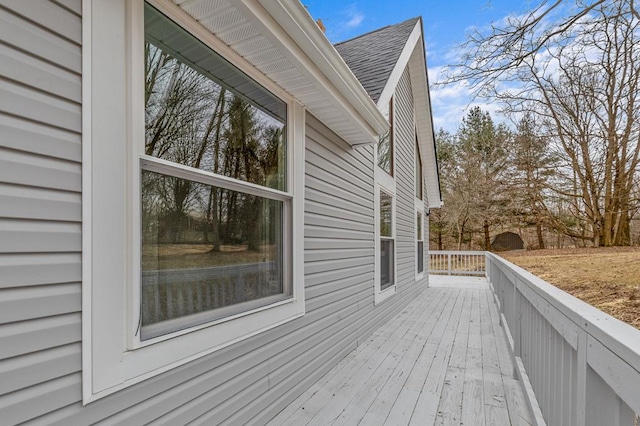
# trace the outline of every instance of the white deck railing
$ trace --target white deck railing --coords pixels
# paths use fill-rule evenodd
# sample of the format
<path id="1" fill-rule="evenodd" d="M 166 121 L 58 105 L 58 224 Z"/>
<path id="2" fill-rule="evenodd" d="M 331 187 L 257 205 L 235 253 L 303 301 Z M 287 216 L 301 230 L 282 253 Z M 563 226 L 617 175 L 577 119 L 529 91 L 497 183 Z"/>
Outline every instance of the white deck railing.
<path id="1" fill-rule="evenodd" d="M 487 273 L 516 362 L 516 372 L 529 396 L 532 411 L 538 424 L 561 425 L 639 425 L 636 413 L 640 413 L 640 331 L 571 296 L 530 273 L 491 253 L 486 253 Z"/>
<path id="2" fill-rule="evenodd" d="M 437 275 L 470 275 L 485 276 L 485 252 L 479 251 L 429 251 L 429 273 Z"/>

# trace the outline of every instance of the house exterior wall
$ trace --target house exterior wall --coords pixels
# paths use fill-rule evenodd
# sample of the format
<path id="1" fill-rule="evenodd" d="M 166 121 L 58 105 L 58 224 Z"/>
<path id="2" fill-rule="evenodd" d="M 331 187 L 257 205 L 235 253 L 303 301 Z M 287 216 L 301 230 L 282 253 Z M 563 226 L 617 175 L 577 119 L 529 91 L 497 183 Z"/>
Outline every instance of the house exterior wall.
<path id="1" fill-rule="evenodd" d="M 251 420 L 260 423 L 270 419 L 411 300 L 426 285 L 415 282 L 414 141 L 413 107 L 407 71 L 397 88 L 396 134 L 398 294 L 374 307 L 373 146 L 353 149 L 309 113 L 306 118 L 305 203 L 305 316 L 83 406 L 82 401 L 81 352 L 81 1 L 29 2 L 3 1 L 0 10 L 0 38 L 6 43 L 0 46 L 0 237 L 0 424 L 90 424 L 102 421 L 117 424 L 185 424 L 242 423 Z"/>
<path id="2" fill-rule="evenodd" d="M 50 2 L 2 2 L 0 14 L 0 110 L 0 424 L 14 424 L 81 400 L 81 314 L 81 29 L 80 0 L 63 5 Z"/>
<path id="3" fill-rule="evenodd" d="M 408 67 L 402 74 L 394 93 L 395 105 L 395 119 L 394 146 L 395 152 L 397 205 L 396 203 L 398 244 L 397 252 L 398 284 L 398 292 L 402 293 L 415 282 L 415 271 L 417 258 L 416 251 L 416 233 L 415 188 L 415 162 L 414 158 L 415 144 L 415 128 L 413 100 Z M 426 249 L 423 255 L 427 256 Z"/>

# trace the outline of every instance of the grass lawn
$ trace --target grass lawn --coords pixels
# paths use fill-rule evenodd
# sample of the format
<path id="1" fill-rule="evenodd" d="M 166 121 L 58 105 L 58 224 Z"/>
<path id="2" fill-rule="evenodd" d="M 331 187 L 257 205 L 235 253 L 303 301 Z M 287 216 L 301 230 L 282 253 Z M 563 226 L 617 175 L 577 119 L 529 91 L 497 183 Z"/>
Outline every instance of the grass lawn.
<path id="1" fill-rule="evenodd" d="M 142 270 L 199 268 L 217 266 L 224 266 L 248 263 L 256 263 L 275 260 L 276 250 L 273 245 L 262 245 L 258 251 L 248 251 L 246 245 L 222 245 L 217 253 L 212 251 L 213 246 L 209 244 L 148 244 L 143 247 L 142 254 Z"/>
<path id="2" fill-rule="evenodd" d="M 640 329 L 640 248 L 632 247 L 616 247 L 612 248 L 597 248 L 546 250 L 498 253 L 503 257 L 578 298 L 617 318 Z"/>

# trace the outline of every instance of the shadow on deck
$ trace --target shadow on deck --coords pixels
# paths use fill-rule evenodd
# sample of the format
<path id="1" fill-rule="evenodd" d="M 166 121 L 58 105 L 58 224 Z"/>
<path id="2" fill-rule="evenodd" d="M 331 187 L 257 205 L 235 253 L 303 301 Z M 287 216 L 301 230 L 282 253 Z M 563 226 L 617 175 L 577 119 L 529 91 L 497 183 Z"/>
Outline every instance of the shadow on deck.
<path id="1" fill-rule="evenodd" d="M 271 421 L 269 425 L 383 425 L 472 425 L 531 425 L 531 418 L 520 382 L 514 379 L 514 367 L 490 288 L 484 277 L 430 276 L 430 288 L 425 291 L 389 322 L 374 332 L 372 336 L 344 359 Z"/>

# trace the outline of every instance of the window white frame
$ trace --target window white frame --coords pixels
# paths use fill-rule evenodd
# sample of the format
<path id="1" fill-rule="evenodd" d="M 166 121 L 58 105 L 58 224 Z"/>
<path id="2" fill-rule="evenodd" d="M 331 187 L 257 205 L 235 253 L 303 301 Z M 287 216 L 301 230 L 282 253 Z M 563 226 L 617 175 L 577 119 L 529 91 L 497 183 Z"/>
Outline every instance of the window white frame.
<path id="1" fill-rule="evenodd" d="M 279 195 L 291 203 L 289 256 L 285 253 L 285 260 L 290 266 L 294 294 L 291 299 L 142 342 L 136 334 L 140 301 L 140 214 L 139 179 L 144 140 L 144 94 L 142 77 L 144 73 L 144 47 L 143 2 L 139 0 L 83 0 L 83 298 L 82 302 L 83 372 L 83 400 L 85 404 L 257 334 L 304 315 L 303 237 L 304 191 L 304 108 L 289 95 L 264 76 L 169 0 L 152 0 L 151 4 L 284 101 L 287 105 L 287 191 Z"/>
<path id="2" fill-rule="evenodd" d="M 396 212 L 396 195 L 388 188 L 376 183 L 374 200 L 375 216 L 375 257 L 374 276 L 375 280 L 374 303 L 378 304 L 397 293 L 397 247 Z M 381 289 L 381 238 L 393 240 L 393 284 L 385 289 Z M 391 237 L 382 237 L 380 227 L 380 195 L 382 191 L 391 197 L 392 201 L 391 208 Z"/>
<path id="3" fill-rule="evenodd" d="M 425 223 L 427 223 L 425 217 L 424 184 L 424 180 L 423 176 L 418 176 L 418 171 L 424 173 L 417 137 L 417 128 L 416 130 L 416 140 L 414 146 L 414 204 L 415 208 L 414 233 L 415 246 L 414 250 L 415 268 L 415 279 L 418 280 L 423 278 L 427 274 L 428 262 L 427 263 L 428 257 L 426 256 L 428 249 L 425 245 Z M 418 272 L 417 252 L 418 250 L 417 224 L 417 216 L 419 212 L 421 214 L 422 222 L 422 231 L 423 251 L 423 272 Z M 417 194 L 416 190 L 418 179 L 422 179 L 422 185 L 419 186 L 422 188 L 422 194 Z M 420 170 L 415 169 L 416 160 L 419 160 Z"/>
<path id="4" fill-rule="evenodd" d="M 415 230 L 414 234 L 415 238 L 415 246 L 414 250 L 415 256 L 414 255 L 415 263 L 415 276 L 416 280 L 422 279 L 426 274 L 427 266 L 425 253 L 427 252 L 425 245 L 425 241 L 424 237 L 425 233 L 425 219 L 424 206 L 416 204 L 415 212 L 415 216 L 416 220 L 414 222 Z M 421 240 L 423 244 L 423 270 L 418 272 L 418 245 Z M 421 229 L 421 234 L 423 235 L 418 235 L 418 215 L 420 215 Z"/>

